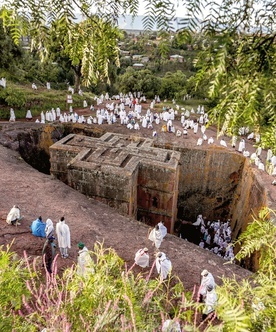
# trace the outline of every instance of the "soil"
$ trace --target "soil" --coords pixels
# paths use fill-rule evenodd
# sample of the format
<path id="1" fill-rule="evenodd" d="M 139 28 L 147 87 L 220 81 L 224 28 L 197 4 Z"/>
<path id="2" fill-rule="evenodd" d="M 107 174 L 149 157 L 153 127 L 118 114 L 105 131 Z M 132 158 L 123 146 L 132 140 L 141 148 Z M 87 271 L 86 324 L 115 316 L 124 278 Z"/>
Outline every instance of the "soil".
<path id="1" fill-rule="evenodd" d="M 33 236 L 30 231 L 31 222 L 41 215 L 44 222 L 48 218 L 52 219 L 55 225 L 63 215 L 70 228 L 71 234 L 72 247 L 69 251 L 69 259 L 63 259 L 59 256 L 57 260 L 59 274 L 68 266 L 76 263 L 78 250 L 77 243 L 81 240 L 91 251 L 96 241 L 104 244 L 104 246 L 114 248 L 119 256 L 123 258 L 128 268 L 133 265 L 135 252 L 142 247 L 149 247 L 150 263 L 153 264 L 155 251 L 151 243 L 147 238 L 149 226 L 126 216 L 121 215 L 115 210 L 97 201 L 90 199 L 49 175 L 44 174 L 34 169 L 23 160 L 18 153 L 0 145 L 0 169 L 1 175 L 0 186 L 1 190 L 0 201 L 0 245 L 11 246 L 11 250 L 17 253 L 20 258 L 25 251 L 29 257 L 41 257 L 41 252 L 45 239 Z M 173 273 L 177 275 L 184 284 L 186 289 L 192 291 L 195 285 L 200 285 L 200 272 L 204 269 L 208 269 L 214 276 L 219 285 L 222 277 L 231 277 L 235 275 L 238 280 L 249 277 L 252 273 L 234 264 L 226 264 L 225 260 L 199 247 L 172 234 L 168 234 L 162 243 L 160 250 L 166 253 L 172 262 Z M 197 149 L 196 143 L 200 134 L 189 133 L 187 138 L 177 137 L 171 133 L 161 133 L 161 124 L 158 129 L 158 136 L 154 139 L 164 143 L 173 143 L 190 145 Z M 9 226 L 5 221 L 10 208 L 15 204 L 20 206 L 24 218 L 20 226 Z M 271 185 L 273 178 L 264 172 L 263 177 L 265 185 L 269 186 L 272 197 L 276 200 L 276 186 Z M 130 131 L 124 126 L 116 125 L 102 125 L 107 131 L 111 131 L 130 134 Z M 132 130 L 132 134 L 148 137 L 152 137 L 152 129 L 142 129 L 138 131 Z M 208 137 L 216 137 L 216 130 L 213 126 L 206 131 Z M 133 272 L 148 274 L 151 268 L 143 270 L 134 265 Z M 247 140 L 246 145 L 248 150 L 254 151 L 257 149 Z M 16 126 L 20 121 L 10 124 L 2 122 L 2 131 L 5 126 Z M 90 109 L 78 110 L 79 114 L 91 114 Z M 224 148 L 219 146 L 219 141 L 215 140 L 214 145 L 205 148 Z M 34 118 L 30 123 L 25 123 L 26 127 L 34 126 Z M 225 138 L 229 145 L 226 149 L 234 151 L 230 144 L 229 139 Z M 153 269 L 152 278 L 157 277 L 156 269 Z M 264 156 L 267 154 L 263 151 Z"/>

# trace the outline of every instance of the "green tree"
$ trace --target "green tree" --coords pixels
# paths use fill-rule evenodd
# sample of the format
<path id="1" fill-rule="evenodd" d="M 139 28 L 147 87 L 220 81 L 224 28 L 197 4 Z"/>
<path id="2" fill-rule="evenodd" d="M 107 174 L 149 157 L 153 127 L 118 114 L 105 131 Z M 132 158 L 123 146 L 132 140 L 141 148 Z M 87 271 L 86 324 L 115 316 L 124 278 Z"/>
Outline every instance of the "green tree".
<path id="1" fill-rule="evenodd" d="M 162 82 L 160 92 L 160 96 L 171 99 L 174 98 L 179 97 L 179 93 L 183 91 L 183 95 L 186 94 L 185 86 L 186 84 L 186 77 L 184 73 L 179 70 L 173 73 L 168 71 L 162 79 Z"/>
<path id="2" fill-rule="evenodd" d="M 259 331 L 274 332 L 276 324 L 276 229 L 275 222 L 276 212 L 265 207 L 259 214 L 241 235 L 236 244 L 241 245 L 241 249 L 238 253 L 235 258 L 239 260 L 246 259 L 258 251 L 259 261 L 259 270 L 253 275 L 251 279 L 245 280 L 241 283 L 233 279 L 223 279 L 223 286 L 218 289 L 219 298 L 218 317 L 224 321 L 225 331 Z"/>
<path id="3" fill-rule="evenodd" d="M 240 126 L 247 126 L 263 136 L 261 143 L 263 147 L 276 146 L 276 137 L 275 133 L 268 134 L 271 127 L 275 128 L 276 120 L 275 108 L 276 104 L 275 88 L 276 84 L 275 77 L 276 64 L 275 33 L 275 1 L 222 1 L 221 5 L 210 3 L 210 14 L 203 23 L 202 30 L 204 37 L 201 50 L 196 63 L 197 70 L 197 81 L 208 80 L 209 84 L 208 96 L 211 101 L 216 101 L 215 107 L 211 109 L 210 120 L 218 125 L 218 134 L 222 129 L 225 134 L 236 135 Z"/>
<path id="4" fill-rule="evenodd" d="M 29 36 L 31 40 L 31 51 L 35 51 L 39 56 L 42 62 L 50 58 L 52 61 L 59 62 L 60 60 L 69 62 L 70 67 L 74 70 L 75 76 L 75 85 L 78 90 L 82 77 L 82 84 L 87 86 L 92 83 L 102 80 L 109 80 L 109 64 L 112 62 L 119 66 L 119 50 L 117 46 L 117 41 L 121 34 L 118 29 L 112 21 L 107 19 L 104 15 L 90 15 L 83 3 L 83 13 L 87 15 L 79 22 L 76 21 L 71 2 L 54 4 L 50 1 L 35 2 L 29 1 L 17 3 L 11 2 L 8 7 L 2 7 L 2 17 L 5 26 L 12 27 L 12 35 L 15 41 L 19 42 L 21 36 Z"/>
<path id="5" fill-rule="evenodd" d="M 0 19 L 0 77 L 13 78 L 20 74 L 18 68 L 19 64 L 23 61 L 23 51 L 20 46 L 16 45 L 12 39 L 10 33 L 10 29 L 4 30 L 3 21 L 4 20 Z M 0 15 L 1 17 L 1 10 Z"/>

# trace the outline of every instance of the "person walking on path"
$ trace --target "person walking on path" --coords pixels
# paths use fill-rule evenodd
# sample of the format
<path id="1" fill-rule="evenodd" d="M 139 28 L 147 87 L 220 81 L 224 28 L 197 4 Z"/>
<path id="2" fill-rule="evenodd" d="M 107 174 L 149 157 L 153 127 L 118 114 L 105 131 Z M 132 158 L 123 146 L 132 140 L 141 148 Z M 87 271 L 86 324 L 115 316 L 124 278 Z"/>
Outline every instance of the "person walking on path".
<path id="1" fill-rule="evenodd" d="M 153 246 L 154 245 L 156 249 L 159 249 L 161 245 L 163 239 L 162 234 L 160 230 L 158 225 L 156 225 L 150 232 L 148 238 L 149 240 L 153 242 Z"/>

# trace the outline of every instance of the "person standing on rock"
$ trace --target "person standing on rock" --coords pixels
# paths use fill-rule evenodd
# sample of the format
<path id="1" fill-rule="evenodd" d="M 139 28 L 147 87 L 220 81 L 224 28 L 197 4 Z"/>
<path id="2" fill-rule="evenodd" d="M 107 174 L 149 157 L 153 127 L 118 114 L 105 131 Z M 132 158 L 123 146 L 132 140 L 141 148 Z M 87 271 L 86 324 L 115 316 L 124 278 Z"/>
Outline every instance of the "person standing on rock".
<path id="1" fill-rule="evenodd" d="M 167 234 L 167 228 L 164 224 L 164 221 L 160 221 L 157 225 L 159 226 L 159 229 L 161 233 L 162 237 L 162 240 Z"/>
<path id="2" fill-rule="evenodd" d="M 143 268 L 148 267 L 149 267 L 149 261 L 148 248 L 143 248 L 145 249 L 140 249 L 136 252 L 135 257 L 135 263 L 141 267 Z"/>
<path id="3" fill-rule="evenodd" d="M 211 317 L 211 313 L 213 315 L 215 308 L 217 304 L 217 295 L 214 286 L 210 284 L 210 285 L 207 286 L 206 291 L 206 296 L 204 302 L 205 302 L 205 306 L 203 310 L 202 319 L 203 320 L 207 318 L 208 316 Z"/>
<path id="4" fill-rule="evenodd" d="M 64 217 L 61 217 L 59 221 L 56 225 L 56 233 L 58 241 L 58 245 L 60 250 L 61 256 L 62 258 L 66 258 L 69 256 L 68 253 L 68 249 L 72 248 L 71 247 L 70 232 L 69 226 L 65 223 L 65 221 Z"/>
<path id="5" fill-rule="evenodd" d="M 150 232 L 148 238 L 149 240 L 153 242 L 153 246 L 154 245 L 156 249 L 159 249 L 161 245 L 163 238 L 160 230 L 158 225 L 156 225 Z"/>
<path id="6" fill-rule="evenodd" d="M 79 242 L 78 245 L 79 250 L 78 252 L 78 256 L 77 273 L 78 275 L 86 277 L 90 274 L 93 274 L 95 271 L 93 266 L 94 264 L 87 247 L 81 242 Z"/>
<path id="7" fill-rule="evenodd" d="M 200 297 L 200 302 L 202 302 L 205 300 L 207 292 L 207 286 L 212 286 L 214 289 L 216 285 L 215 282 L 213 275 L 207 270 L 205 268 L 201 273 L 202 279 L 201 277 L 201 282 L 199 291 Z"/>
<path id="8" fill-rule="evenodd" d="M 45 230 L 46 238 L 51 238 L 49 237 L 54 236 L 54 228 L 52 220 L 48 218 L 46 221 L 46 225 Z"/>
<path id="9" fill-rule="evenodd" d="M 172 264 L 170 260 L 166 255 L 165 253 L 161 252 L 159 252 L 156 256 L 156 262 L 155 260 L 157 272 L 158 272 L 161 281 L 165 280 L 171 272 L 172 268 Z"/>

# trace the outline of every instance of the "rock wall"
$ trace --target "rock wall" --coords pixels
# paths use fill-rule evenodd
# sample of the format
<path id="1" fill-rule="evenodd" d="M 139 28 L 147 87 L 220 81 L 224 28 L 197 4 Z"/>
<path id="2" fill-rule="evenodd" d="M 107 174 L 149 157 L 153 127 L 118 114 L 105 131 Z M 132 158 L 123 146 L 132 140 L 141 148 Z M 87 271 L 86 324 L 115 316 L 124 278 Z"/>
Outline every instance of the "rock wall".
<path id="1" fill-rule="evenodd" d="M 210 220 L 215 219 L 220 219 L 231 218 L 233 211 L 232 201 L 242 175 L 244 164 L 244 157 L 233 153 L 226 152 L 225 149 L 215 147 L 211 149 L 184 149 L 177 148 L 181 153 L 181 159 L 178 202 L 178 218 L 186 220 L 195 221 L 198 214 L 201 214 Z"/>
<path id="2" fill-rule="evenodd" d="M 108 203 L 116 208 L 123 207 L 124 212 L 128 211 L 140 217 L 148 218 L 155 223 L 161 219 L 166 220 L 167 224 L 172 231 L 168 223 L 173 213 L 164 212 L 167 206 L 174 210 L 178 218 L 193 221 L 198 214 L 203 214 L 208 218 L 230 218 L 234 239 L 246 229 L 248 222 L 252 221 L 252 212 L 256 215 L 263 206 L 268 206 L 275 210 L 275 200 L 270 194 L 268 189 L 265 185 L 259 171 L 251 167 L 248 159 L 234 152 L 230 152 L 220 147 L 205 147 L 195 148 L 191 146 L 179 146 L 166 143 L 162 143 L 157 140 L 154 144 L 158 148 L 166 150 L 170 155 L 175 151 L 180 152 L 179 165 L 176 175 L 172 178 L 160 169 L 154 174 L 159 174 L 160 178 L 152 176 L 152 170 L 158 166 L 153 162 L 150 168 L 139 165 L 132 178 L 139 183 L 136 192 L 133 184 L 128 190 L 128 203 Z M 105 134 L 102 128 L 90 129 L 82 125 L 47 125 L 23 123 L 1 125 L 0 143 L 14 150 L 18 150 L 24 159 L 35 168 L 45 173 L 49 173 L 50 168 L 49 157 L 50 146 L 71 133 L 79 133 L 94 137 L 101 137 Z M 60 150 L 59 160 L 55 167 L 61 181 L 68 182 L 67 164 L 78 155 L 82 148 L 75 146 L 69 149 Z M 161 200 L 155 192 L 158 187 L 162 186 L 164 193 Z M 249 264 L 251 268 L 256 265 L 257 260 L 254 256 Z M 102 177 L 93 177 L 107 184 L 112 180 L 107 178 L 104 182 Z M 86 180 L 81 183 L 85 185 Z"/>

